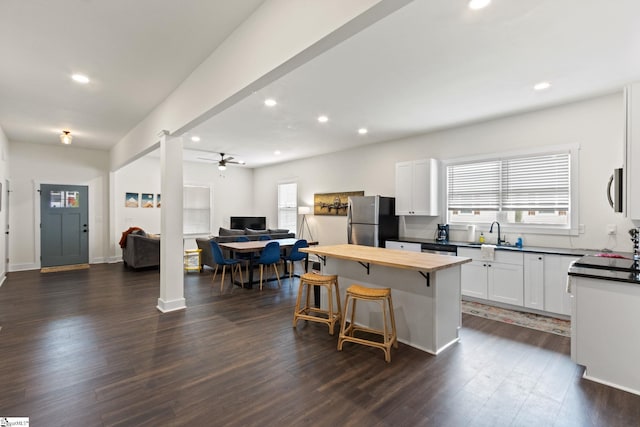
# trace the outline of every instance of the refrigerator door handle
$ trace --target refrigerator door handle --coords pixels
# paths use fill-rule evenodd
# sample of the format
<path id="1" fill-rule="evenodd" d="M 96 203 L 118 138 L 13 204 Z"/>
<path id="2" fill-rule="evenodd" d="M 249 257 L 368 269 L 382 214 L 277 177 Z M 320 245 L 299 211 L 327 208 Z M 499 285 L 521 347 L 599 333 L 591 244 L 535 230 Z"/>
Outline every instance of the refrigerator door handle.
<path id="1" fill-rule="evenodd" d="M 352 207 L 351 203 L 348 204 L 347 213 L 347 222 L 348 226 L 347 227 L 347 236 L 348 244 L 352 244 L 352 222 L 351 224 L 352 218 Z"/>

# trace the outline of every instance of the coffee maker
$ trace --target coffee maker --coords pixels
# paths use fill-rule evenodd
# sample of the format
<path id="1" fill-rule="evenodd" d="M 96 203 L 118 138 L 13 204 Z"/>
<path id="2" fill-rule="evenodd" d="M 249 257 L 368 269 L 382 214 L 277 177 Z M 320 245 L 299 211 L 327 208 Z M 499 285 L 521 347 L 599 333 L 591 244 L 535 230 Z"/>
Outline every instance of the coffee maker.
<path id="1" fill-rule="evenodd" d="M 439 242 L 448 242 L 449 238 L 449 225 L 447 224 L 437 224 L 437 228 L 436 241 Z"/>

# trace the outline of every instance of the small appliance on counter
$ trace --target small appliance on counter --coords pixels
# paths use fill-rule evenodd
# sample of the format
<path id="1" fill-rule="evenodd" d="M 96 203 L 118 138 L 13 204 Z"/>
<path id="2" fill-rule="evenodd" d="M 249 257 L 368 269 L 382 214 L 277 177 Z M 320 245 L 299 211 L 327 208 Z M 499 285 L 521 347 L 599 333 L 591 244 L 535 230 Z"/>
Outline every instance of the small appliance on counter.
<path id="1" fill-rule="evenodd" d="M 448 242 L 449 238 L 449 225 L 447 224 L 438 224 L 437 227 L 436 241 L 444 243 Z"/>

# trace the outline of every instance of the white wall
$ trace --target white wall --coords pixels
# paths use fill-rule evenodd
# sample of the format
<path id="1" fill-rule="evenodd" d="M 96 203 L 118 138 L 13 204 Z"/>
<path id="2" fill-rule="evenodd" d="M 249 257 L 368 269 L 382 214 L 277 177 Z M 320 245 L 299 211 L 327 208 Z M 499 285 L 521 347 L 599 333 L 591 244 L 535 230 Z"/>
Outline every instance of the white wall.
<path id="1" fill-rule="evenodd" d="M 9 145 L 10 162 L 8 172 L 11 185 L 9 220 L 10 229 L 9 246 L 9 271 L 35 269 L 40 267 L 38 233 L 36 233 L 41 218 L 36 218 L 39 185 L 43 183 L 85 185 L 89 186 L 89 263 L 105 262 L 108 251 L 108 227 L 109 161 L 107 152 L 60 145 L 54 146 L 11 141 Z"/>
<path id="2" fill-rule="evenodd" d="M 7 214 L 9 205 L 7 196 L 9 189 L 6 184 L 6 180 L 8 176 L 8 150 L 9 142 L 2 128 L 0 126 L 0 183 L 2 183 L 2 191 L 0 194 L 0 273 L 0 287 L 6 278 L 7 268 L 5 261 L 4 261 L 7 257 L 6 250 L 7 236 L 3 231 L 7 229 Z"/>
<path id="3" fill-rule="evenodd" d="M 562 236 L 522 234 L 525 245 L 600 249 L 605 248 L 629 252 L 632 248 L 627 232 L 633 225 L 623 214 L 612 213 L 607 202 L 605 192 L 608 179 L 613 169 L 623 165 L 623 137 L 624 121 L 623 94 L 619 92 L 614 94 L 552 108 L 483 122 L 371 146 L 258 169 L 254 173 L 255 206 L 270 209 L 268 216 L 276 215 L 277 182 L 293 177 L 298 181 L 299 204 L 313 205 L 313 193 L 364 190 L 367 195 L 381 194 L 391 196 L 395 194 L 395 162 L 432 157 L 443 160 L 461 157 L 521 150 L 544 146 L 580 144 L 580 191 L 579 222 L 585 225 L 585 233 L 578 236 Z M 322 244 L 346 243 L 346 217 L 311 216 L 314 237 Z M 443 222 L 443 218 L 407 218 L 401 229 L 401 235 L 433 239 L 437 222 Z M 617 224 L 618 236 L 611 237 L 606 234 L 606 224 Z M 453 231 L 452 240 L 464 240 L 466 233 Z M 516 236 L 507 234 L 509 240 L 514 241 Z"/>
<path id="4" fill-rule="evenodd" d="M 229 228 L 230 216 L 259 215 L 254 211 L 253 200 L 253 173 L 251 169 L 231 166 L 223 173 L 218 170 L 215 164 L 196 162 L 185 162 L 183 169 L 183 180 L 185 184 L 209 186 L 213 188 L 213 220 L 211 234 L 217 235 L 219 227 Z M 121 233 L 131 226 L 138 226 L 151 233 L 160 233 L 160 209 L 154 208 L 126 208 L 124 204 L 125 192 L 149 193 L 158 194 L 161 188 L 160 161 L 158 153 L 154 152 L 127 165 L 115 172 L 114 187 L 114 197 L 115 227 L 113 240 L 116 244 L 114 248 L 116 258 L 121 258 L 121 251 L 117 243 L 120 239 Z M 185 244 L 185 248 L 195 248 L 195 241 L 188 238 Z"/>

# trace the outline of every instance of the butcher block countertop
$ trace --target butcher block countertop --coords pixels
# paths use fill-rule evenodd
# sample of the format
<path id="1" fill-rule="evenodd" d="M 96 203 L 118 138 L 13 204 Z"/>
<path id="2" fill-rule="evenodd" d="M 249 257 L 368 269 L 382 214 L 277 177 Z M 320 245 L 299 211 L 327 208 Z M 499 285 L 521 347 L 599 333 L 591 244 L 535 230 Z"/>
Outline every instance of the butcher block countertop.
<path id="1" fill-rule="evenodd" d="M 471 258 L 424 253 L 349 244 L 340 244 L 342 245 L 320 246 L 299 249 L 299 251 L 324 256 L 349 260 L 403 269 L 420 271 L 429 273 L 459 265 L 472 261 Z"/>

